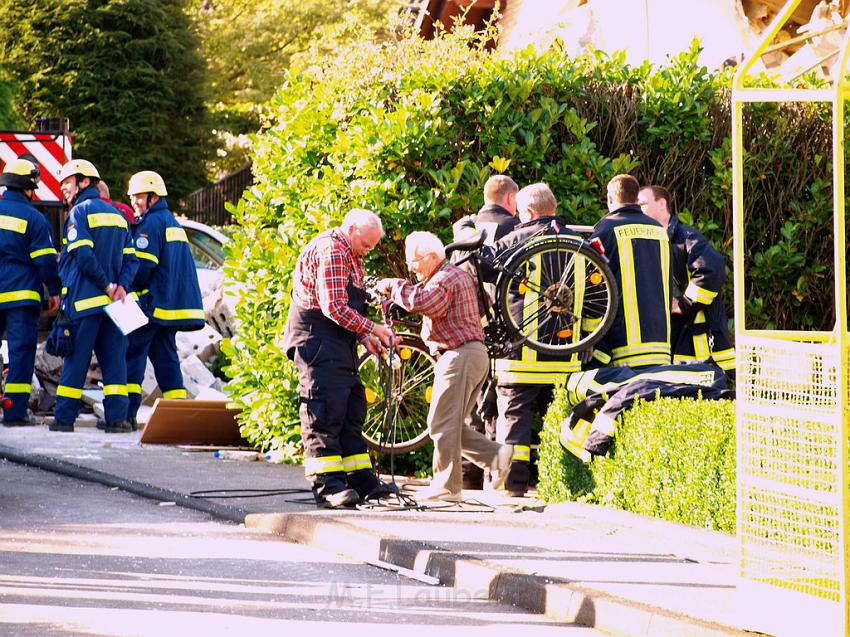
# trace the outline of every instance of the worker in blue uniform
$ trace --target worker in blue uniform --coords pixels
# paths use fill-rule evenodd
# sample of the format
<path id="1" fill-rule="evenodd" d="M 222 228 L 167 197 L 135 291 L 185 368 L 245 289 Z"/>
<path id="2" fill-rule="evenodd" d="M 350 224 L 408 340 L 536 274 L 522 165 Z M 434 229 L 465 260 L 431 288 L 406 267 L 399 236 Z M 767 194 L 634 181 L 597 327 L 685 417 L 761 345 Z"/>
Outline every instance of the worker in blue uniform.
<path id="1" fill-rule="evenodd" d="M 64 198 L 71 208 L 64 223 L 62 251 L 60 257 L 59 271 L 63 284 L 61 310 L 73 323 L 73 352 L 66 357 L 58 388 L 54 420 L 48 425 L 51 431 L 71 432 L 78 414 L 92 351 L 96 354 L 103 376 L 105 430 L 110 433 L 130 432 L 132 428 L 127 419 L 126 352 L 127 338 L 104 312 L 104 307 L 114 301 L 124 300 L 130 288 L 138 266 L 127 219 L 117 209 L 103 201 L 98 190 L 99 173 L 90 161 L 76 159 L 65 164 L 58 175 Z"/>
<path id="2" fill-rule="evenodd" d="M 61 285 L 57 268 L 57 253 L 53 243 L 48 222 L 30 203 L 38 181 L 38 167 L 28 160 L 19 158 L 8 162 L 0 178 L 0 186 L 7 188 L 0 203 L 0 335 L 5 331 L 8 344 L 9 367 L 4 389 L 6 398 L 10 403 L 4 410 L 2 423 L 6 426 L 30 426 L 36 423 L 27 406 L 32 389 L 31 385 L 37 343 L 39 315 L 45 285 L 48 293 L 48 310 L 53 313 L 58 311 Z"/>
<path id="3" fill-rule="evenodd" d="M 130 177 L 128 192 L 138 221 L 131 226 L 139 267 L 133 283 L 140 304 L 150 323 L 130 333 L 127 355 L 129 410 L 128 417 L 134 427 L 141 400 L 141 384 L 145 374 L 146 358 L 150 358 L 159 387 L 166 399 L 187 399 L 176 344 L 176 332 L 202 329 L 205 323 L 201 294 L 195 265 L 185 232 L 169 209 L 165 198 L 167 191 L 163 178 L 154 171 L 141 171 Z"/>

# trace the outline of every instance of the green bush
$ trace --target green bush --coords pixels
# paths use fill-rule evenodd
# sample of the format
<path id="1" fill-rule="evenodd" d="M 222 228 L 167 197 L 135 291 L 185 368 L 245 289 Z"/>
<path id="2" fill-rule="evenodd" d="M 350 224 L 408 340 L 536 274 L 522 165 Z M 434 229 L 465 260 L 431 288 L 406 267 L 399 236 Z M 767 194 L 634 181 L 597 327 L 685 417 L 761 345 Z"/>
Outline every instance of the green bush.
<path id="1" fill-rule="evenodd" d="M 563 390 L 558 390 L 556 398 L 545 419 L 540 448 L 538 494 L 547 502 L 571 500 L 590 501 L 700 527 L 734 533 L 735 529 L 735 422 L 733 402 L 667 398 L 640 403 L 624 414 L 617 428 L 615 445 L 608 457 L 596 458 L 586 466 L 563 449 L 559 442 L 561 424 L 570 416 Z"/>
<path id="2" fill-rule="evenodd" d="M 697 47 L 672 59 L 667 67 L 625 65 L 623 55 L 590 54 L 573 59 L 557 46 L 540 55 L 529 49 L 505 57 L 488 53 L 487 36 L 461 29 L 426 42 L 412 36 L 379 43 L 363 41 L 300 74 L 291 73 L 268 107 L 264 132 L 254 139 L 256 185 L 232 211 L 240 227 L 230 247 L 228 273 L 241 287 L 239 339 L 232 344 L 231 389 L 243 410 L 244 433 L 262 445 L 297 444 L 297 408 L 293 369 L 280 350 L 294 263 L 302 246 L 315 234 L 338 222 L 350 207 L 367 207 L 380 213 L 389 232 L 366 264 L 371 273 L 404 275 L 403 236 L 426 227 L 449 239 L 451 221 L 480 207 L 482 186 L 491 173 L 507 172 L 520 184 L 548 181 L 560 203 L 559 210 L 571 223 L 592 224 L 605 212 L 605 184 L 615 173 L 632 172 L 642 182 L 669 185 L 682 219 L 699 227 L 731 260 L 731 158 L 728 74 L 714 75 L 698 64 Z M 831 313 L 819 300 L 831 297 L 831 220 L 822 210 L 831 210 L 829 126 L 820 107 L 805 104 L 746 109 L 745 124 L 750 132 L 744 188 L 759 195 L 748 197 L 747 306 L 749 328 L 831 329 Z"/>

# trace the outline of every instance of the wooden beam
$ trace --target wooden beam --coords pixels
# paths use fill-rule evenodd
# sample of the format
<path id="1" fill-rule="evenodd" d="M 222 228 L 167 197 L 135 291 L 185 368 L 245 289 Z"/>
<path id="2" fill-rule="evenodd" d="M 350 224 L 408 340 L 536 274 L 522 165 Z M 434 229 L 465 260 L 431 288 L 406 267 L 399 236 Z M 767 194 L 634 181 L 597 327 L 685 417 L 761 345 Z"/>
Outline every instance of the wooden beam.
<path id="1" fill-rule="evenodd" d="M 475 8 L 480 9 L 493 9 L 495 6 L 496 0 L 451 0 L 461 8 L 465 8 L 474 5 Z"/>
<path id="2" fill-rule="evenodd" d="M 802 0 L 799 5 L 792 14 L 791 19 L 799 25 L 805 24 L 809 22 L 812 13 L 819 0 Z M 784 0 L 757 0 L 767 6 L 777 14 L 787 2 Z"/>

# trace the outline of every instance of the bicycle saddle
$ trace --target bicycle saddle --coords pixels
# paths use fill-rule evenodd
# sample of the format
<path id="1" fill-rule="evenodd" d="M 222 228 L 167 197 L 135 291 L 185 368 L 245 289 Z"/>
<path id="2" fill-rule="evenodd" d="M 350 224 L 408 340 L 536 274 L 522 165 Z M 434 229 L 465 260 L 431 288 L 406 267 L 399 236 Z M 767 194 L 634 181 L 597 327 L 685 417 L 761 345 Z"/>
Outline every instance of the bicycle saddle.
<path id="1" fill-rule="evenodd" d="M 445 252 L 447 256 L 456 251 L 465 251 L 467 252 L 476 250 L 483 245 L 487 237 L 487 230 L 482 229 L 462 240 L 451 243 L 445 247 Z"/>

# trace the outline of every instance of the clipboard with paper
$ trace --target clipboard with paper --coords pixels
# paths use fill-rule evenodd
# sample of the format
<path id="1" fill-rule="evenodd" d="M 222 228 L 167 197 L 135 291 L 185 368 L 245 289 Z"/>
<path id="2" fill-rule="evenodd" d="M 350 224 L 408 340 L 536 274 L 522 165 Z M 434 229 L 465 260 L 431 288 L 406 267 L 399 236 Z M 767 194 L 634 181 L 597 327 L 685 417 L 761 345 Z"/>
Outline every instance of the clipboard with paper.
<path id="1" fill-rule="evenodd" d="M 115 301 L 104 307 L 106 313 L 124 335 L 127 335 L 140 327 L 144 326 L 149 322 L 147 317 L 140 307 L 138 303 L 134 298 L 128 296 L 123 300 Z"/>

